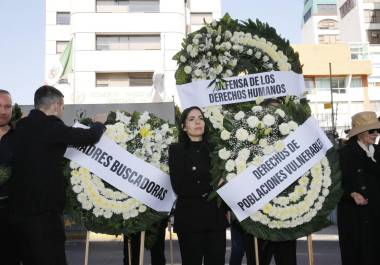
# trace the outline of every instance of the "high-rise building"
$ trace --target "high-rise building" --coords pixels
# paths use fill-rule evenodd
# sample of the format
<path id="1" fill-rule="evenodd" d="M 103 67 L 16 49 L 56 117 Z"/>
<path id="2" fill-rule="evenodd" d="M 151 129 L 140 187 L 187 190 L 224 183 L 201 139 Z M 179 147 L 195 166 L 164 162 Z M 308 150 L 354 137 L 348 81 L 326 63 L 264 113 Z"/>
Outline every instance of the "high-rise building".
<path id="1" fill-rule="evenodd" d="M 61 78 L 55 86 L 64 93 L 66 103 L 114 103 L 171 101 L 176 94 L 174 73 L 177 67 L 172 58 L 180 49 L 182 41 L 186 34 L 201 27 L 204 20 L 209 23 L 214 19 L 219 19 L 221 15 L 221 0 L 215 0 L 175 0 L 83 0 L 79 1 L 69 0 L 46 0 L 46 78 L 55 70 L 54 66 L 69 42 L 72 41 L 72 72 Z"/>
<path id="2" fill-rule="evenodd" d="M 320 121 L 323 127 L 331 127 L 331 109 L 325 109 L 331 99 L 330 88 L 333 93 L 335 116 L 335 124 L 342 134 L 344 127 L 350 127 L 350 117 L 357 112 L 365 110 L 372 110 L 380 114 L 380 6 L 380 0 L 305 0 L 304 5 L 303 23 L 302 28 L 303 40 L 304 44 L 315 44 L 300 46 L 300 59 L 304 67 L 306 85 L 312 87 L 312 94 L 308 96 L 311 104 L 313 113 Z M 331 63 L 332 79 L 330 84 L 329 62 Z M 326 9 L 330 12 L 328 17 Z M 339 46 L 333 43 L 340 43 Z"/>
<path id="3" fill-rule="evenodd" d="M 351 46 L 352 54 L 352 58 L 355 59 L 359 56 L 369 56 L 373 67 L 372 74 L 369 78 L 369 86 L 380 88 L 380 0 L 337 0 L 340 34 L 341 32 L 341 40 L 347 43 Z"/>
<path id="4" fill-rule="evenodd" d="M 304 43 L 316 44 L 320 43 L 321 44 L 338 43 L 340 38 L 339 35 L 338 25 L 336 0 L 304 0 L 304 8 L 302 22 L 302 35 Z"/>

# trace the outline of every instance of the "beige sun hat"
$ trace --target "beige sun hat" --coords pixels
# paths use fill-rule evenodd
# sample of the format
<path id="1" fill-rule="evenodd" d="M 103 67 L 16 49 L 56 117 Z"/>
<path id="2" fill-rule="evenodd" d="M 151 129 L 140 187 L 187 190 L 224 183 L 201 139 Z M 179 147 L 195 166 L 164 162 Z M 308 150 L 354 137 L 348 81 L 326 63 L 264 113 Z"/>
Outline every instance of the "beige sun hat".
<path id="1" fill-rule="evenodd" d="M 380 127 L 380 123 L 377 117 L 375 112 L 369 111 L 363 111 L 365 112 L 360 112 L 352 116 L 352 127 L 347 136 L 349 138 L 363 132 L 373 129 L 379 129 Z"/>

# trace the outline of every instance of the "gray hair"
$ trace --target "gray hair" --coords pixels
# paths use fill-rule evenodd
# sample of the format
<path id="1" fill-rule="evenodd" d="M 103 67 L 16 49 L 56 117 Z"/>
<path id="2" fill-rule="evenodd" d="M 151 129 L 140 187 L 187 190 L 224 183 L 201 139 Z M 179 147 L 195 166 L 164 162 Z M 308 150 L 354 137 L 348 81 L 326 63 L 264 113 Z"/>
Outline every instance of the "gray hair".
<path id="1" fill-rule="evenodd" d="M 64 96 L 59 90 L 52 86 L 44 85 L 37 89 L 34 95 L 34 105 L 36 109 L 41 109 L 49 108 L 50 106 L 58 101 L 62 100 Z"/>

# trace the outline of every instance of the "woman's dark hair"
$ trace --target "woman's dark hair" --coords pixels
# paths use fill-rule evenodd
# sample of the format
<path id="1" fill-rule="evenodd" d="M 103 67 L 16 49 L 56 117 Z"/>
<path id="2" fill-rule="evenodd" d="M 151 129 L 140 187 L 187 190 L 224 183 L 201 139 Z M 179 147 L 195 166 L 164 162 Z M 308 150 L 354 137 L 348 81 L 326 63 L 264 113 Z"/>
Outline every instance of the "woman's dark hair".
<path id="1" fill-rule="evenodd" d="M 188 145 L 190 143 L 190 139 L 186 132 L 184 129 L 186 121 L 187 118 L 190 112 L 195 109 L 198 110 L 199 110 L 203 117 L 204 119 L 204 114 L 200 108 L 196 106 L 191 106 L 193 107 L 186 108 L 182 113 L 179 121 L 178 128 L 179 136 L 178 134 L 179 142 L 181 143 L 185 143 L 185 145 Z M 204 133 L 202 139 L 203 142 L 208 143 L 208 129 L 206 123 L 205 124 Z"/>

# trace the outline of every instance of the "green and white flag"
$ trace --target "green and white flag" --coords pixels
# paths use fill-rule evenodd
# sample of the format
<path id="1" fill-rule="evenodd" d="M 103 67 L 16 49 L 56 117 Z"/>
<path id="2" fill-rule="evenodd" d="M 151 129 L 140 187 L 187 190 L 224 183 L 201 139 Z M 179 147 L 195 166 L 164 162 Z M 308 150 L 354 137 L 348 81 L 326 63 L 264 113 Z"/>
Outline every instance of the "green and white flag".
<path id="1" fill-rule="evenodd" d="M 54 58 L 52 58 L 50 62 L 48 60 L 47 64 L 47 68 L 46 77 L 45 83 L 49 85 L 54 85 L 63 77 L 69 73 L 73 72 L 72 63 L 73 56 L 72 45 L 72 40 L 70 40 L 70 41 L 67 45 L 63 53 L 59 56 L 58 55 Z"/>

